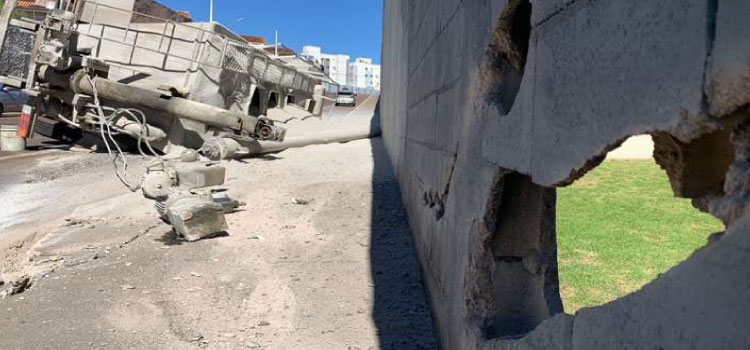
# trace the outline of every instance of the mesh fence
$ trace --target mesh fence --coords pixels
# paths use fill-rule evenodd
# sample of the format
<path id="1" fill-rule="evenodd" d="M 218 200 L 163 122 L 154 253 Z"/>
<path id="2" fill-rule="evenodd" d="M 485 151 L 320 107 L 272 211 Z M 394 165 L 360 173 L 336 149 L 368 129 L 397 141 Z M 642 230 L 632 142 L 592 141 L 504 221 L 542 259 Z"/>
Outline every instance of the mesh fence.
<path id="1" fill-rule="evenodd" d="M 312 92 L 319 79 L 300 72 L 295 68 L 273 58 L 263 50 L 195 25 L 179 23 L 102 4 L 95 1 L 78 1 L 76 11 L 79 19 L 78 34 L 93 45 L 92 54 L 98 58 L 114 63 L 137 66 L 149 65 L 153 68 L 172 71 L 177 70 L 190 71 L 202 67 L 208 67 L 251 75 L 260 81 L 278 84 L 283 87 Z M 134 18 L 149 20 L 144 23 L 133 23 Z"/>

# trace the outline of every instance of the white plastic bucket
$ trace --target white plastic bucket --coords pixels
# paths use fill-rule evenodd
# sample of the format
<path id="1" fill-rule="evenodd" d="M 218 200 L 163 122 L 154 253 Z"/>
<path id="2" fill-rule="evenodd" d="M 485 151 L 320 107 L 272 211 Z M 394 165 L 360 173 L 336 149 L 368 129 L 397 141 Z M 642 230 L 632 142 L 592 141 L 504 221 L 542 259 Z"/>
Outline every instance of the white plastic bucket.
<path id="1" fill-rule="evenodd" d="M 18 126 L 12 125 L 0 125 L 0 150 L 5 151 L 13 152 L 17 152 L 25 150 L 26 146 L 26 140 L 23 138 L 17 136 Z"/>

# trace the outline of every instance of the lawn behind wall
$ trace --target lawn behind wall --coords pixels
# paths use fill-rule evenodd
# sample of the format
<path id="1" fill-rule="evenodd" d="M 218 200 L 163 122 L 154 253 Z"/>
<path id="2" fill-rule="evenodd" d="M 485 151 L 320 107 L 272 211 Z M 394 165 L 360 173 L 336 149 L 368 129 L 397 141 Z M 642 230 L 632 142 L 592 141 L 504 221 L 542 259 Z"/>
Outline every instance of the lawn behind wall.
<path id="1" fill-rule="evenodd" d="M 675 198 L 665 173 L 652 159 L 646 160 L 608 160 L 569 187 L 559 189 L 557 206 L 558 248 L 560 287 L 566 313 L 574 313 L 580 308 L 602 304 L 636 291 L 645 284 L 685 259 L 693 252 L 706 244 L 707 238 L 711 233 L 723 231 L 723 226 L 719 220 L 694 208 L 688 199 Z"/>

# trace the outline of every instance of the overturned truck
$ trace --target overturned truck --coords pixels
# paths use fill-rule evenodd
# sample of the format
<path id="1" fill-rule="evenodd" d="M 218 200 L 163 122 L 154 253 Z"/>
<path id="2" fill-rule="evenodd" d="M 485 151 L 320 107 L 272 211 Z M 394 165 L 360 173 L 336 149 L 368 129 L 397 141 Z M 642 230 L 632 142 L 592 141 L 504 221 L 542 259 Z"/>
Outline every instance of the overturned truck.
<path id="1" fill-rule="evenodd" d="M 155 200 L 160 216 L 190 241 L 226 230 L 225 214 L 240 205 L 215 187 L 224 184 L 225 168 L 207 161 L 235 158 L 263 151 L 264 147 L 284 140 L 286 131 L 279 123 L 290 119 L 320 116 L 322 112 L 324 74 L 313 65 L 296 57 L 279 57 L 267 53 L 262 45 L 252 45 L 217 23 L 182 23 L 133 12 L 134 0 L 65 1 L 44 1 L 50 5 L 44 16 L 26 16 L 14 11 L 15 0 L 6 2 L 0 16 L 0 83 L 21 89 L 32 98 L 22 114 L 19 136 L 26 137 L 36 131 L 46 136 L 74 142 L 88 135 L 95 135 L 113 157 L 119 178 L 133 191 L 141 189 L 146 197 Z M 147 168 L 147 173 L 139 183 L 128 182 L 124 173 L 127 165 L 122 149 L 129 145 L 152 159 Z"/>
<path id="2" fill-rule="evenodd" d="M 117 136 L 118 142 L 124 140 L 146 142 L 156 150 L 167 153 L 186 148 L 198 149 L 206 144 L 240 150 L 260 140 L 281 141 L 285 134 L 283 128 L 274 125 L 274 121 L 321 114 L 323 73 L 300 59 L 274 57 L 259 46 L 250 44 L 218 23 L 181 23 L 133 12 L 134 1 L 58 1 L 42 22 L 13 15 L 14 0 L 6 4 L 0 24 L 0 39 L 3 44 L 0 54 L 0 82 L 23 90 L 34 98 L 31 104 L 35 129 L 49 137 L 75 140 L 87 132 L 101 134 L 102 130 Z"/>

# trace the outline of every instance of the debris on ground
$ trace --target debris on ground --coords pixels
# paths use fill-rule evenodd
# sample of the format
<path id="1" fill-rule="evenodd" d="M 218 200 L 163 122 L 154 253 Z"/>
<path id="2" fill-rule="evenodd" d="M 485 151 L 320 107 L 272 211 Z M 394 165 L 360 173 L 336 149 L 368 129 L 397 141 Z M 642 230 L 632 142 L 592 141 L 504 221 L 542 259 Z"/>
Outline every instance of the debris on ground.
<path id="1" fill-rule="evenodd" d="M 4 299 L 5 298 L 22 293 L 32 286 L 32 282 L 31 277 L 27 275 L 21 275 L 23 276 L 16 277 L 7 282 L 7 286 L 5 290 L 0 293 L 0 298 Z"/>
<path id="2" fill-rule="evenodd" d="M 300 199 L 296 198 L 292 198 L 292 203 L 298 205 L 307 205 L 311 203 L 311 200 Z"/>

